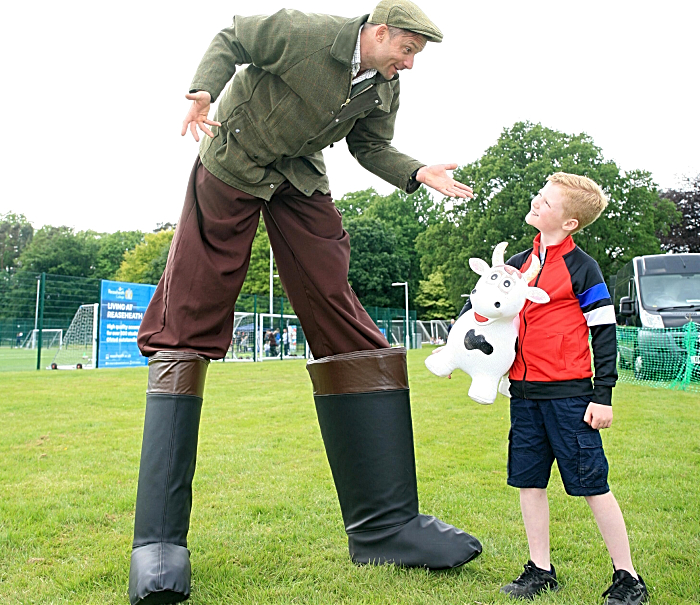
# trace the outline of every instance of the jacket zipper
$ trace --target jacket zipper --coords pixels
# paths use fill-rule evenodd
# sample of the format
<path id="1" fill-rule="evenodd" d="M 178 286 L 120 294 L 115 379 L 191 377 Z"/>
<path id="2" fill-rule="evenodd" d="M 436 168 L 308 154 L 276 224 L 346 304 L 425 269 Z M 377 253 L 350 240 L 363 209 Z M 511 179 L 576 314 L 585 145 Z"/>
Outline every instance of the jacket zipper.
<path id="1" fill-rule="evenodd" d="M 340 108 L 341 110 L 351 102 L 351 100 L 355 99 L 356 98 L 360 95 L 374 87 L 373 83 L 366 88 L 362 90 L 353 96 L 347 98 L 345 102 L 342 104 Z M 352 85 L 351 88 L 352 90 Z"/>
<path id="2" fill-rule="evenodd" d="M 526 310 L 523 313 L 523 321 L 524 325 L 523 336 L 522 340 L 520 344 L 520 352 L 524 367 L 523 382 L 523 392 L 524 398 L 527 398 L 526 386 L 527 364 L 524 357 L 524 341 L 527 329 L 527 321 L 525 316 Z M 547 250 L 545 250 L 545 256 L 543 260 L 535 282 L 534 287 L 537 287 L 540 277 L 543 271 L 544 266 L 546 262 Z M 530 300 L 527 309 L 533 304 Z"/>

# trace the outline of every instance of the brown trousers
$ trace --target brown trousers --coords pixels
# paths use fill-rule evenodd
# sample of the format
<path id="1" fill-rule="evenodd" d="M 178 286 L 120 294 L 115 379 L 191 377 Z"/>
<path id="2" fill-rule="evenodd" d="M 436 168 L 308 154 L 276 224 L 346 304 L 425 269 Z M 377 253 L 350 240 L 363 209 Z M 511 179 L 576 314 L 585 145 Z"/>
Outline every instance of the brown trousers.
<path id="1" fill-rule="evenodd" d="M 342 226 L 341 216 L 330 196 L 317 191 L 310 197 L 305 196 L 287 182 L 283 183 L 269 202 L 245 193 L 226 184 L 207 171 L 198 158 L 189 180 L 184 207 L 171 247 L 166 268 L 146 312 L 139 331 L 138 345 L 143 355 L 150 356 L 163 349 L 197 353 L 211 359 L 220 359 L 226 355 L 232 336 L 235 304 L 245 278 L 250 259 L 251 247 L 262 211 L 263 216 L 283 286 L 299 319 L 308 343 L 315 358 L 344 353 L 389 347 L 388 342 L 365 311 L 347 281 L 350 256 L 349 236 Z"/>

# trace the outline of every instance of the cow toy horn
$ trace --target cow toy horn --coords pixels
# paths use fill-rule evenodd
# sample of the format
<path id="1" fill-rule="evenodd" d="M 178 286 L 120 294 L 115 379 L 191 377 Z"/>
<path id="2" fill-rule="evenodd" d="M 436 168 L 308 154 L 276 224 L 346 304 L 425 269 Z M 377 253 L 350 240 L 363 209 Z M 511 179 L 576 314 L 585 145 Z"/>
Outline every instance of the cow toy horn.
<path id="1" fill-rule="evenodd" d="M 523 277 L 525 281 L 525 283 L 529 283 L 539 272 L 541 265 L 538 257 L 534 253 L 531 257 L 532 259 L 531 264 L 528 270 L 524 273 Z"/>
<path id="2" fill-rule="evenodd" d="M 501 242 L 493 249 L 492 260 L 492 267 L 505 264 L 504 257 L 504 252 L 508 245 L 508 242 Z"/>

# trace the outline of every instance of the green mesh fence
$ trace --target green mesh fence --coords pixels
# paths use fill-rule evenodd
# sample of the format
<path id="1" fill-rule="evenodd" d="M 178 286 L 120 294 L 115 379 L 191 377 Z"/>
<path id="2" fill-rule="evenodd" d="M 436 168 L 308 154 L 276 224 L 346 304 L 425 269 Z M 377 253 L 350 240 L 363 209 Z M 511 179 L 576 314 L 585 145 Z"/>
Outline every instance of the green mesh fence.
<path id="1" fill-rule="evenodd" d="M 406 309 L 392 308 L 366 307 L 366 311 L 388 340 L 391 346 L 405 346 L 406 340 L 406 328 L 408 327 L 409 348 L 421 348 L 421 342 L 420 335 L 416 333 L 416 311 L 409 310 L 409 318 L 408 325 L 406 323 Z"/>
<path id="2" fill-rule="evenodd" d="M 684 326 L 676 328 L 656 329 L 617 326 L 618 359 L 617 363 L 620 382 L 634 383 L 657 387 L 683 390 L 700 393 L 700 337 L 697 323 L 689 322 Z"/>
<path id="3" fill-rule="evenodd" d="M 0 275 L 0 371 L 27 370 L 48 366 L 58 352 L 81 305 L 96 303 L 100 301 L 100 280 L 85 278 L 27 272 Z"/>
<path id="4" fill-rule="evenodd" d="M 58 367 L 74 367 L 79 363 L 84 367 L 92 367 L 92 332 L 93 304 L 100 301 L 101 280 L 21 271 L 14 274 L 0 274 L 0 371 L 45 369 L 55 362 Z M 224 361 L 257 361 L 303 358 L 309 355 L 305 334 L 289 300 L 283 297 L 274 297 L 271 301 L 268 295 L 241 294 L 236 302 L 231 342 Z M 367 312 L 393 346 L 404 346 L 406 333 L 405 309 L 369 307 Z M 412 348 L 421 347 L 420 334 L 416 334 L 416 311 L 410 311 L 408 326 L 409 343 Z"/>

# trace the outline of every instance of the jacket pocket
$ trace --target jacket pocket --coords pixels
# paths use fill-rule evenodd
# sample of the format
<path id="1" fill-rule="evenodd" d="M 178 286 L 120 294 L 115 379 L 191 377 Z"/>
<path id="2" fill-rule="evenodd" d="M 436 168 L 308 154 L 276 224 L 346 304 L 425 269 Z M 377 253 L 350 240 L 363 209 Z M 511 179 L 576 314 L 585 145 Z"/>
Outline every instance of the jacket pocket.
<path id="1" fill-rule="evenodd" d="M 546 349 L 549 355 L 551 355 L 550 362 L 556 370 L 562 371 L 566 369 L 566 364 L 564 342 L 564 334 L 560 333 L 547 335 Z"/>
<path id="2" fill-rule="evenodd" d="M 304 164 L 313 172 L 318 176 L 322 176 L 326 174 L 326 168 L 325 163 L 323 157 L 321 153 L 317 153 L 312 155 L 302 157 L 301 159 Z"/>
<path id="3" fill-rule="evenodd" d="M 256 165 L 261 166 L 266 166 L 275 160 L 276 156 L 270 150 L 257 130 L 248 114 L 245 110 L 241 110 L 228 119 L 227 124 L 229 134 Z"/>
<path id="4" fill-rule="evenodd" d="M 576 433 L 579 449 L 579 476 L 581 487 L 602 487 L 606 485 L 608 472 L 608 464 L 603 450 L 601 437 L 598 431 L 591 430 L 591 431 Z"/>
<path id="5" fill-rule="evenodd" d="M 301 100 L 289 87 L 285 93 L 281 96 L 265 119 L 265 124 L 269 129 L 273 129 L 284 120 L 293 118 L 300 107 Z"/>

